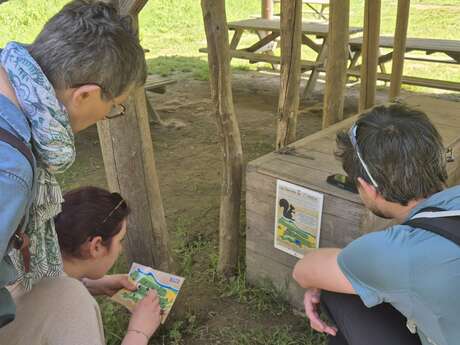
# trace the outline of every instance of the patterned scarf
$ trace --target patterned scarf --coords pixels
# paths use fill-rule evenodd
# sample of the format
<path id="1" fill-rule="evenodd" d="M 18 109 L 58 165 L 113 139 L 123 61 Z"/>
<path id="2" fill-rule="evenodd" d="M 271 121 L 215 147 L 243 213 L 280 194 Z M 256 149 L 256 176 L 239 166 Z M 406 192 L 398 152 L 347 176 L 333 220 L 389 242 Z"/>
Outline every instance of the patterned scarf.
<path id="1" fill-rule="evenodd" d="M 29 272 L 25 273 L 22 257 L 18 251 L 13 251 L 11 255 L 12 260 L 18 272 L 18 281 L 26 290 L 30 290 L 35 282 L 39 281 L 43 277 L 60 275 L 63 271 L 63 265 L 53 219 L 61 210 L 62 194 L 54 174 L 63 172 L 73 164 L 75 157 L 74 139 L 66 109 L 57 99 L 54 89 L 40 67 L 23 46 L 12 41 L 0 52 L 0 63 L 7 73 L 22 110 L 31 126 L 32 138 L 32 147 L 37 163 L 34 199 L 30 208 L 29 219 L 25 232 L 30 238 L 30 250 L 31 256 Z"/>

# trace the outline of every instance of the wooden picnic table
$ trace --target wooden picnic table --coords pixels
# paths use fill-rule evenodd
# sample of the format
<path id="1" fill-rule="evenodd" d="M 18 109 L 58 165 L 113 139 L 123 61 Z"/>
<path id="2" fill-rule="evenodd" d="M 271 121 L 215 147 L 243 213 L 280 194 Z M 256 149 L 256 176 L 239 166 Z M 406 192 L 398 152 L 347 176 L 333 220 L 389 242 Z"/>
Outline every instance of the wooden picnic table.
<path id="1" fill-rule="evenodd" d="M 405 55 L 404 59 L 429 62 L 455 64 L 460 64 L 460 40 L 435 39 L 429 38 L 407 38 L 406 45 L 406 53 L 414 51 L 424 52 L 427 56 L 436 53 L 441 53 L 447 56 L 446 59 L 433 58 L 424 56 L 415 56 Z M 408 76 L 403 76 L 402 82 L 408 84 L 423 86 L 456 91 L 460 91 L 460 83 L 442 80 L 424 78 Z M 379 56 L 378 63 L 382 72 L 377 75 L 378 79 L 388 81 L 391 77 L 385 72 L 384 63 L 391 61 L 393 57 L 394 38 L 390 36 L 381 36 L 379 39 L 379 47 L 392 50 Z M 363 37 L 356 37 L 349 40 L 350 48 L 353 54 L 350 66 L 349 74 L 355 76 L 359 77 L 359 71 L 357 63 L 361 53 L 363 42 Z"/>
<path id="2" fill-rule="evenodd" d="M 248 60 L 251 62 L 267 62 L 273 64 L 280 64 L 280 57 L 261 52 L 265 46 L 276 43 L 274 42 L 280 35 L 280 22 L 279 18 L 269 19 L 257 18 L 228 22 L 228 29 L 234 31 L 231 41 L 229 54 L 233 58 L 238 58 Z M 304 91 L 304 97 L 312 92 L 316 83 L 320 70 L 324 65 L 327 55 L 327 49 L 329 30 L 328 24 L 313 22 L 302 22 L 302 44 L 308 47 L 316 53 L 316 57 L 315 61 L 301 60 L 301 67 L 303 71 L 311 71 L 311 73 Z M 259 40 L 251 46 L 243 48 L 238 47 L 243 35 L 252 31 L 269 33 L 266 35 L 259 35 Z M 361 32 L 363 28 L 357 27 L 349 27 L 349 35 Z M 207 52 L 206 48 L 199 50 L 202 52 Z M 314 41 L 319 39 L 319 43 Z"/>
<path id="3" fill-rule="evenodd" d="M 312 11 L 318 15 L 318 18 L 323 19 L 327 21 L 328 19 L 324 14 L 325 9 L 329 7 L 330 5 L 330 1 L 328 0 L 303 0 L 303 4 L 307 5 Z M 274 3 L 279 3 L 282 1 L 280 0 L 274 0 Z M 319 4 L 320 8 L 319 10 L 314 6 Z"/>

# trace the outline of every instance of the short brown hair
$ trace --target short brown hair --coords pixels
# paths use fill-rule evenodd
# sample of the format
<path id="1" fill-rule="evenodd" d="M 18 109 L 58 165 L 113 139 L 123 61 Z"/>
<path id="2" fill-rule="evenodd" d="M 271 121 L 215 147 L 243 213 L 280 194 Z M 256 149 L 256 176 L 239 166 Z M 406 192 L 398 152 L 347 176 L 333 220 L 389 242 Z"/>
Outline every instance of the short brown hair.
<path id="1" fill-rule="evenodd" d="M 412 109 L 400 103 L 377 106 L 362 114 L 356 123 L 357 127 L 356 139 L 361 155 L 371 174 L 378 184 L 378 191 L 387 201 L 396 202 L 406 206 L 409 201 L 427 197 L 442 190 L 445 186 L 447 180 L 446 159 L 445 149 L 440 135 L 425 113 L 416 109 Z M 342 162 L 343 169 L 354 182 L 359 176 L 369 183 L 372 182 L 361 163 L 353 146 L 347 131 L 337 133 L 337 150 L 336 155 Z"/>

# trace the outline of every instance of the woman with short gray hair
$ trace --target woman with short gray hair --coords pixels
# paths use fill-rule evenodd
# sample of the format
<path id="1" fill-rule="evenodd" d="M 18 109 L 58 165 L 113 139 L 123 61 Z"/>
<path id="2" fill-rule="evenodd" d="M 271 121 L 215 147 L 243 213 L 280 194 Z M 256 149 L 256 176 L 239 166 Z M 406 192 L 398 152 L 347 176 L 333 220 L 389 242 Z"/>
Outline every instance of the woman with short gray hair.
<path id="1" fill-rule="evenodd" d="M 124 103 L 132 89 L 144 84 L 147 75 L 144 53 L 136 35 L 132 30 L 130 17 L 120 16 L 112 5 L 100 1 L 76 0 L 71 2 L 49 20 L 33 43 L 27 46 L 14 42 L 8 43 L 0 53 L 0 131 L 11 140 L 9 142 L 0 135 L 0 191 L 0 220 L 3 226 L 0 230 L 0 319 L 0 327 L 14 319 L 14 304 L 4 286 L 18 278 L 18 282 L 24 290 L 28 290 L 43 277 L 61 275 L 63 268 L 52 218 L 60 212 L 62 199 L 61 191 L 54 174 L 63 172 L 71 166 L 75 158 L 74 134 L 92 125 L 98 121 L 123 115 L 125 110 Z M 8 256 L 14 234 L 19 251 L 12 251 L 11 260 Z M 34 159 L 29 161 L 24 157 L 32 150 Z"/>

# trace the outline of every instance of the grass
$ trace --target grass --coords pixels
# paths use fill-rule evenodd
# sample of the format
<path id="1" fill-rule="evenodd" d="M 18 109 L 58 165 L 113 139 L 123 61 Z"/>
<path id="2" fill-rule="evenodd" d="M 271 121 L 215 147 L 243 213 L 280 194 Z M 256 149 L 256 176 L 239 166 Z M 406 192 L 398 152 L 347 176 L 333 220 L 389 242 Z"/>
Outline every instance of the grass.
<path id="1" fill-rule="evenodd" d="M 293 325 L 273 326 L 268 333 L 266 328 L 258 327 L 253 327 L 249 329 L 244 329 L 232 327 L 225 327 L 217 331 L 215 335 L 215 340 L 217 344 L 219 339 L 227 339 L 225 344 L 234 345 L 317 345 L 324 342 L 324 337 L 311 331 L 312 330 L 305 332 L 299 336 L 297 332 L 297 328 L 302 325 Z M 211 342 L 213 339 L 211 336 Z"/>
<path id="2" fill-rule="evenodd" d="M 140 16 L 140 35 L 143 46 L 151 51 L 146 54 L 151 73 L 168 76 L 178 73 L 189 73 L 192 78 L 203 80 L 208 78 L 208 70 L 206 56 L 198 52 L 199 48 L 206 46 L 200 1 L 196 0 L 159 0 L 148 2 Z M 11 0 L 1 5 L 0 24 L 0 46 L 11 40 L 31 42 L 47 19 L 64 4 L 66 0 Z M 460 7 L 455 0 L 414 0 L 411 5 L 409 36 L 438 38 L 459 39 L 460 23 Z M 450 65 L 407 61 L 405 65 L 405 74 L 423 77 L 444 79 L 460 83 L 460 70 L 458 65 Z M 232 0 L 226 2 L 227 17 L 229 21 L 256 15 L 260 12 L 260 0 Z M 381 28 L 382 34 L 392 35 L 394 31 L 397 0 L 383 0 Z M 363 6 L 364 0 L 351 0 L 351 25 L 362 26 Z M 235 69 L 254 70 L 258 67 L 240 60 L 233 60 L 232 64 Z M 256 35 L 248 35 L 241 44 L 249 44 L 256 40 Z M 306 58 L 312 58 L 311 54 L 306 48 L 304 52 Z M 409 87 L 413 90 L 420 89 L 416 87 Z M 392 67 L 387 64 L 388 70 Z"/>

